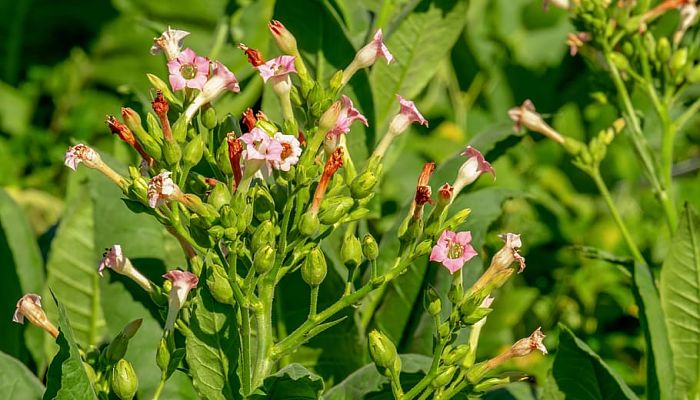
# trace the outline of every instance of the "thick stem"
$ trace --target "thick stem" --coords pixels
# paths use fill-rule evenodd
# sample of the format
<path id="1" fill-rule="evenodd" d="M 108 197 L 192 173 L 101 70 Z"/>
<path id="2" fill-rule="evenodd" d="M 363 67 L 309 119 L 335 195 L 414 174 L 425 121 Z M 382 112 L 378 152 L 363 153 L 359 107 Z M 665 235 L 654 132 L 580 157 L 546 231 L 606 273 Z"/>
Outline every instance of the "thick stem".
<path id="1" fill-rule="evenodd" d="M 273 344 L 272 331 L 272 309 L 274 294 L 274 287 L 268 282 L 263 282 L 259 288 L 260 306 L 254 310 L 256 319 L 257 337 L 257 353 L 255 370 L 253 376 L 253 388 L 257 388 L 262 383 L 264 379 L 270 372 L 274 362 L 270 356 L 270 352 Z"/>
<path id="2" fill-rule="evenodd" d="M 315 317 L 317 312 L 317 306 L 319 290 L 319 286 L 311 286 L 310 301 L 310 306 L 308 319 L 312 321 Z"/>
<path id="3" fill-rule="evenodd" d="M 251 384 L 251 358 L 250 335 L 250 316 L 248 308 L 238 306 L 241 313 L 241 332 L 240 332 L 242 360 L 241 383 L 243 393 L 247 395 L 252 391 Z"/>

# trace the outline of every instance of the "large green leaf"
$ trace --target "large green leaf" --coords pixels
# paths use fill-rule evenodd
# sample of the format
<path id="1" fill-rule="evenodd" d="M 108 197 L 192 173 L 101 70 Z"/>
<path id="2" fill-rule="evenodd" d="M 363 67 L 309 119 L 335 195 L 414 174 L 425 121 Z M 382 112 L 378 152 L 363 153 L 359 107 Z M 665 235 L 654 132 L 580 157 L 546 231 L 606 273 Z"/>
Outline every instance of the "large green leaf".
<path id="1" fill-rule="evenodd" d="M 582 400 L 637 399 L 637 397 L 618 375 L 594 352 L 584 342 L 579 339 L 565 326 L 560 325 L 561 330 L 559 344 L 553 367 L 553 375 L 559 390 L 565 394 L 567 398 Z"/>
<path id="2" fill-rule="evenodd" d="M 23 212 L 4 190 L 0 188 L 0 259 L 3 265 L 0 271 L 0 315 L 12 315 L 17 300 L 26 293 L 41 293 L 44 282 L 43 261 L 36 241 Z M 8 318 L 1 318 L 0 323 L 0 350 L 14 357 L 24 359 L 26 352 L 23 351 L 22 326 L 15 323 Z M 31 339 L 41 338 L 42 334 L 40 330 L 27 324 L 24 336 L 35 344 L 39 342 Z M 41 350 L 41 345 L 35 347 Z M 39 365 L 39 359 L 35 358 Z"/>
<path id="3" fill-rule="evenodd" d="M 324 387 L 324 383 L 321 377 L 311 372 L 301 365 L 294 363 L 283 368 L 274 374 L 266 378 L 261 386 L 250 397 L 251 400 L 261 400 L 265 399 L 276 400 L 317 400 Z"/>
<path id="4" fill-rule="evenodd" d="M 43 385 L 26 366 L 16 359 L 0 351 L 0 392 L 7 399 L 25 400 L 36 399 L 41 399 L 45 389 Z"/>
<path id="5" fill-rule="evenodd" d="M 52 361 L 47 374 L 47 386 L 43 399 L 73 400 L 97 399 L 94 389 L 83 364 L 73 330 L 70 323 L 68 314 L 62 303 L 58 302 L 54 296 L 57 305 L 60 333 L 56 341 L 59 346 L 59 350 Z"/>
<path id="6" fill-rule="evenodd" d="M 652 399 L 672 399 L 672 383 L 674 379 L 673 361 L 666 324 L 657 321 L 666 321 L 657 289 L 648 266 L 635 263 L 633 272 L 634 284 L 633 289 L 636 301 L 640 309 L 640 319 L 644 332 L 646 346 L 647 368 L 647 398 Z"/>
<path id="7" fill-rule="evenodd" d="M 660 278 L 660 288 L 661 304 L 665 313 L 669 339 L 673 355 L 673 362 L 675 374 L 674 393 L 674 398 L 694 397 L 699 395 L 700 373 L 700 220 L 696 212 L 689 206 L 684 210 L 679 227 L 673 238 L 672 245 L 663 265 Z"/>
<path id="8" fill-rule="evenodd" d="M 186 338 L 186 357 L 192 376 L 194 386 L 200 395 L 208 399 L 231 399 L 238 398 L 239 383 L 236 373 L 236 367 L 239 355 L 239 342 L 234 310 L 231 306 L 216 302 L 206 290 L 200 290 L 194 300 L 192 315 L 190 321 L 189 331 Z"/>
<path id="9" fill-rule="evenodd" d="M 376 63 L 370 75 L 376 114 L 375 132 L 379 136 L 387 124 L 392 111 L 398 109 L 395 95 L 399 94 L 410 99 L 418 95 L 437 71 L 436 64 L 447 56 L 463 29 L 466 20 L 467 0 L 424 0 L 405 18 L 394 32 L 387 32 L 387 46 L 396 59 L 395 65 L 387 65 L 381 61 Z"/>
<path id="10" fill-rule="evenodd" d="M 94 207 L 89 194 L 87 172 L 84 168 L 78 170 L 72 180 L 65 213 L 52 243 L 47 265 L 47 286 L 61 302 L 72 322 L 72 326 L 75 333 L 75 340 L 83 345 L 95 345 L 100 342 L 105 332 L 105 322 L 100 303 L 99 277 L 97 267 L 99 259 L 95 248 L 94 227 Z M 52 320 L 58 315 L 56 308 L 47 302 L 47 313 Z"/>

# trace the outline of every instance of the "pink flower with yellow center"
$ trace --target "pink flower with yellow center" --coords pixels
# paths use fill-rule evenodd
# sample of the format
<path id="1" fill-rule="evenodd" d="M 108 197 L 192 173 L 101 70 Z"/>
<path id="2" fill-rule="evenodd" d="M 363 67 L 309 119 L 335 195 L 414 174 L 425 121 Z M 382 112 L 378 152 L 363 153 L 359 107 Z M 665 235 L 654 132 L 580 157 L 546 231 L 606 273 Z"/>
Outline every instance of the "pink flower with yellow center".
<path id="1" fill-rule="evenodd" d="M 255 127 L 249 132 L 242 135 L 240 139 L 246 144 L 246 160 L 264 160 L 270 162 L 280 162 L 283 149 L 283 146 L 277 141 L 271 138 L 263 129 Z"/>
<path id="2" fill-rule="evenodd" d="M 430 261 L 442 263 L 452 274 L 462 268 L 464 264 L 478 254 L 471 245 L 471 232 L 453 232 L 446 229 L 441 235 L 436 244 L 433 248 L 430 257 Z"/>
<path id="3" fill-rule="evenodd" d="M 273 140 L 279 143 L 282 147 L 280 155 L 280 161 L 273 161 L 272 166 L 277 169 L 283 171 L 289 171 L 292 166 L 297 164 L 302 151 L 299 141 L 294 135 L 285 135 L 278 131 L 274 136 Z"/>
<path id="4" fill-rule="evenodd" d="M 333 137 L 337 137 L 350 131 L 350 126 L 353 122 L 358 121 L 368 127 L 368 122 L 365 116 L 360 113 L 355 107 L 351 99 L 345 95 L 341 95 L 341 102 L 342 106 L 338 115 L 335 125 L 327 132 L 327 136 Z"/>
<path id="5" fill-rule="evenodd" d="M 295 73 L 297 72 L 294 64 L 295 58 L 294 56 L 282 55 L 256 67 L 265 83 L 270 79 L 276 80 L 277 79 L 285 79 L 291 73 Z"/>
<path id="6" fill-rule="evenodd" d="M 202 89 L 207 81 L 209 74 L 209 66 L 210 62 L 207 58 L 199 56 L 191 49 L 187 48 L 181 52 L 175 59 L 169 61 L 167 65 L 169 72 L 169 81 L 174 91 L 181 90 L 185 88 Z"/>

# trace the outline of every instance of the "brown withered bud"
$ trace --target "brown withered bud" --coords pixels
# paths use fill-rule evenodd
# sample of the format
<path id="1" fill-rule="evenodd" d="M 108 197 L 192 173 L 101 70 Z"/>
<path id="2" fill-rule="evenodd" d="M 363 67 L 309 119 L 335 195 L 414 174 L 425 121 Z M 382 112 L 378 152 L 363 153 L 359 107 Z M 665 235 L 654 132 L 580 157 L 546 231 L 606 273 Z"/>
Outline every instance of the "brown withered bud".
<path id="1" fill-rule="evenodd" d="M 163 131 L 163 135 L 166 141 L 170 142 L 173 140 L 172 131 L 168 117 L 169 104 L 163 95 L 162 91 L 158 90 L 154 99 L 151 103 L 152 108 L 158 117 Z"/>
<path id="2" fill-rule="evenodd" d="M 152 166 L 154 162 L 153 158 L 147 153 L 136 139 L 130 129 L 126 125 L 122 123 L 113 116 L 108 114 L 106 122 L 109 128 L 112 133 L 118 135 L 121 140 L 128 144 L 138 152 L 141 156 L 148 164 L 150 166 Z"/>
<path id="3" fill-rule="evenodd" d="M 322 201 L 331 178 L 335 172 L 343 166 L 343 147 L 337 147 L 329 157 L 324 166 L 323 172 L 316 189 L 311 206 L 309 210 L 312 214 L 317 214 Z"/>
<path id="4" fill-rule="evenodd" d="M 297 138 L 299 142 L 301 147 L 306 147 L 307 142 L 304 133 L 303 134 L 302 130 L 298 130 L 298 136 Z"/>
<path id="5" fill-rule="evenodd" d="M 242 43 L 237 46 L 242 50 L 243 50 L 248 59 L 248 61 L 254 68 L 265 63 L 265 61 L 261 53 L 257 50 L 249 47 Z"/>
<path id="6" fill-rule="evenodd" d="M 252 109 L 253 108 L 247 108 L 245 112 L 243 113 L 242 118 L 242 122 L 245 124 L 248 129 L 248 131 L 251 131 L 255 126 L 256 122 L 256 118 Z"/>
<path id="7" fill-rule="evenodd" d="M 240 138 L 235 138 L 235 136 L 232 132 L 227 135 L 228 152 L 229 154 L 229 159 L 233 173 L 235 185 L 237 188 L 242 178 L 241 159 L 242 154 L 243 150 L 243 146 L 242 142 Z"/>

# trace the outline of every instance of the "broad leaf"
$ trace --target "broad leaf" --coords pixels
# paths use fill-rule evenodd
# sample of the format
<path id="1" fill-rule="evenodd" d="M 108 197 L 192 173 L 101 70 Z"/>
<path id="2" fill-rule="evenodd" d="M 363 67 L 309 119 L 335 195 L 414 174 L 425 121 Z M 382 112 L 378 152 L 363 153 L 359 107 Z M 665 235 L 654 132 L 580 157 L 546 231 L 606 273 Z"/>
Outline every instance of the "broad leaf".
<path id="1" fill-rule="evenodd" d="M 8 195 L 4 190 L 0 188 L 0 258 L 4 264 L 0 270 L 0 315 L 12 315 L 17 301 L 21 296 L 27 293 L 41 293 L 44 282 L 43 261 L 36 241 L 29 226 L 23 211 Z M 0 350 L 16 358 L 26 358 L 26 353 L 23 349 L 22 331 L 26 332 L 24 337 L 33 344 L 37 344 L 43 336 L 42 332 L 28 323 L 25 331 L 22 326 L 12 322 L 10 318 L 1 318 L 0 323 Z M 42 346 L 27 346 L 31 349 L 36 349 L 35 360 L 40 364 L 38 355 Z"/>
<path id="2" fill-rule="evenodd" d="M 188 334 L 186 338 L 186 357 L 192 376 L 194 387 L 202 397 L 209 399 L 231 399 L 238 398 L 239 383 L 236 373 L 236 367 L 239 355 L 239 343 L 234 311 L 232 307 L 215 301 L 207 290 L 199 290 L 197 295 L 193 300 L 193 307 Z"/>
<path id="3" fill-rule="evenodd" d="M 41 399 L 45 389 L 43 385 L 26 366 L 16 359 L 0 351 L 0 392 L 7 399 L 27 400 L 34 399 Z"/>
<path id="4" fill-rule="evenodd" d="M 395 64 L 387 65 L 382 61 L 376 62 L 370 75 L 373 92 L 376 118 L 375 129 L 376 135 L 380 136 L 387 124 L 392 112 L 398 109 L 396 98 L 396 93 L 410 99 L 419 94 L 437 71 L 436 64 L 447 56 L 463 29 L 466 20 L 467 0 L 424 0 L 405 18 L 394 32 L 387 32 L 387 45 L 396 60 Z"/>
<path id="5" fill-rule="evenodd" d="M 293 363 L 283 368 L 276 373 L 266 378 L 261 386 L 250 397 L 251 400 L 261 400 L 265 399 L 274 400 L 314 400 L 318 399 L 319 395 L 323 390 L 324 384 L 321 377 L 311 372 L 299 364 Z"/>
<path id="6" fill-rule="evenodd" d="M 659 295 L 648 266 L 635 263 L 633 272 L 634 284 L 633 289 L 636 301 L 640 309 L 640 320 L 644 333 L 646 346 L 647 368 L 647 398 L 652 399 L 670 399 L 672 395 L 672 388 L 671 384 L 674 380 L 673 362 L 666 324 L 658 322 L 665 321 L 665 316 L 661 306 Z"/>
<path id="7" fill-rule="evenodd" d="M 105 322 L 100 303 L 99 276 L 97 272 L 98 258 L 94 243 L 94 208 L 89 195 L 88 181 L 85 177 L 86 168 L 77 172 L 73 178 L 64 215 L 51 246 L 47 267 L 47 286 L 61 301 L 71 319 L 76 341 L 84 345 L 97 345 L 101 340 L 105 331 Z M 46 309 L 51 320 L 58 316 L 55 308 L 48 301 Z"/>
<path id="8" fill-rule="evenodd" d="M 83 364 L 73 330 L 69 321 L 68 314 L 62 303 L 58 302 L 55 297 L 57 309 L 60 333 L 56 341 L 59 346 L 59 350 L 52 361 L 47 374 L 47 386 L 44 399 L 70 400 L 75 399 L 97 399 L 94 389 Z"/>
<path id="9" fill-rule="evenodd" d="M 700 219 L 695 211 L 690 206 L 686 206 L 681 218 L 679 227 L 673 238 L 672 245 L 663 265 L 660 278 L 660 288 L 661 304 L 666 315 L 666 324 L 673 357 L 673 362 L 675 374 L 674 391 L 673 398 L 697 397 L 700 373 Z M 663 385 L 671 382 L 659 383 Z"/>
<path id="10" fill-rule="evenodd" d="M 594 352 L 584 342 L 579 339 L 565 326 L 560 325 L 561 331 L 559 339 L 559 345 L 553 365 L 553 375 L 559 390 L 569 398 L 580 400 L 637 399 L 637 397 L 618 375 Z"/>

